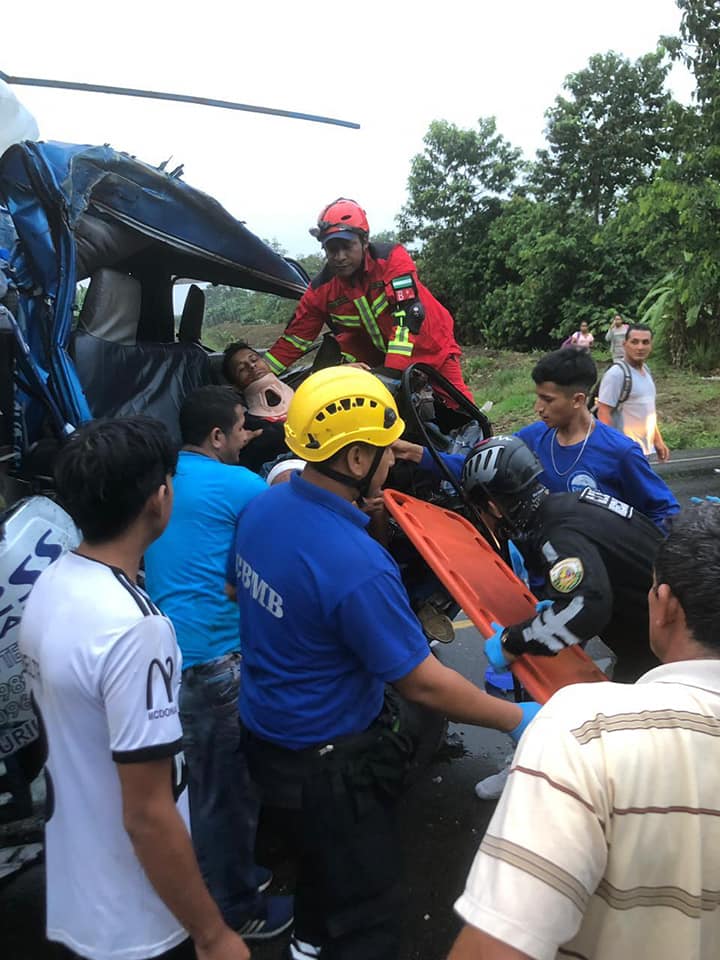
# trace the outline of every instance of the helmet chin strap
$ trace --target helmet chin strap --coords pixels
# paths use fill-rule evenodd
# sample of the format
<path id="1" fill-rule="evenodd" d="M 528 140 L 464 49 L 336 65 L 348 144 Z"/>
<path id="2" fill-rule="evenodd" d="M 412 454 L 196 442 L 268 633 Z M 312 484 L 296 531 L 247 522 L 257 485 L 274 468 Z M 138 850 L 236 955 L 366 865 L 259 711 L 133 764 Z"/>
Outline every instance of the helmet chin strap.
<path id="1" fill-rule="evenodd" d="M 385 450 L 385 447 L 377 447 L 370 468 L 364 478 L 358 478 L 352 477 L 335 470 L 326 463 L 313 463 L 312 466 L 322 474 L 339 483 L 358 491 L 353 500 L 358 501 L 366 497 Z"/>

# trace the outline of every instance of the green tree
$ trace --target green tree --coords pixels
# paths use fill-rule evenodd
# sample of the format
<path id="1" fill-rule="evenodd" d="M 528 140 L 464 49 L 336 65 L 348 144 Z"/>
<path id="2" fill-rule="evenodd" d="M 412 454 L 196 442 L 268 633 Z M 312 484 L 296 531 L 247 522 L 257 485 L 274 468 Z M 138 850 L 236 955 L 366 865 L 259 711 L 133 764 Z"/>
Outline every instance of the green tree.
<path id="1" fill-rule="evenodd" d="M 564 86 L 570 96 L 559 96 L 546 114 L 548 148 L 538 152 L 533 182 L 540 197 L 561 204 L 576 205 L 592 214 L 597 225 L 606 220 L 635 187 L 649 180 L 670 147 L 670 97 L 663 87 L 670 64 L 663 51 L 647 54 L 633 63 L 613 51 L 592 56 L 586 68 L 567 77 Z"/>
<path id="2" fill-rule="evenodd" d="M 488 281 L 487 238 L 490 225 L 500 213 L 523 170 L 520 151 L 498 134 L 494 118 L 480 118 L 477 129 L 465 130 L 445 121 L 433 121 L 424 139 L 424 152 L 413 157 L 408 184 L 408 201 L 398 218 L 399 237 L 402 242 L 420 241 L 421 249 L 417 259 L 423 280 L 455 316 L 457 334 L 468 343 L 482 337 L 481 311 Z"/>
<path id="3" fill-rule="evenodd" d="M 661 349 L 672 362 L 689 364 L 700 369 L 713 369 L 720 365 L 720 8 L 715 0 L 675 0 L 683 13 L 679 38 L 664 38 L 663 43 L 674 58 L 679 59 L 693 72 L 696 83 L 694 94 L 695 107 L 679 116 L 677 141 L 681 148 L 679 154 L 663 164 L 659 173 L 648 187 L 638 192 L 628 223 L 630 228 L 642 243 L 644 252 L 659 272 L 643 303 L 644 318 L 652 323 L 659 338 Z"/>
<path id="4" fill-rule="evenodd" d="M 301 265 L 311 279 L 321 271 L 325 264 L 326 260 L 322 253 L 315 253 L 296 257 L 296 259 Z"/>
<path id="5" fill-rule="evenodd" d="M 674 58 L 682 61 L 693 72 L 696 82 L 695 99 L 716 144 L 720 138 L 720 10 L 716 0 L 675 0 L 682 13 L 679 38 L 663 38 L 663 43 Z"/>
<path id="6" fill-rule="evenodd" d="M 660 349 L 671 362 L 709 370 L 720 365 L 720 180 L 711 174 L 712 162 L 707 162 L 707 155 L 718 148 L 711 145 L 685 154 L 676 161 L 668 162 L 650 185 L 640 190 L 626 213 L 627 230 L 632 233 L 646 261 L 653 264 L 655 277 L 650 276 L 649 291 L 641 306 L 645 322 L 650 322 L 659 338 Z"/>
<path id="7" fill-rule="evenodd" d="M 497 132 L 495 118 L 479 118 L 477 130 L 466 130 L 444 120 L 433 121 L 424 139 L 424 152 L 413 157 L 408 184 L 408 201 L 398 218 L 400 237 L 403 241 L 432 239 L 441 231 L 454 231 L 459 234 L 478 216 L 497 208 L 516 184 L 522 168 L 520 151 L 511 145 Z"/>
<path id="8" fill-rule="evenodd" d="M 370 238 L 372 242 L 393 243 L 399 243 L 399 236 L 397 230 L 388 229 L 377 231 L 372 231 Z"/>
<path id="9" fill-rule="evenodd" d="M 491 225 L 488 238 L 485 283 L 487 293 L 478 313 L 484 341 L 495 346 L 548 348 L 557 345 L 583 321 L 587 321 L 596 336 L 604 333 L 610 316 L 619 308 L 637 304 L 647 290 L 647 276 L 640 257 L 618 246 L 612 220 L 599 228 L 589 213 L 577 208 L 567 209 L 557 204 L 516 195 Z"/>

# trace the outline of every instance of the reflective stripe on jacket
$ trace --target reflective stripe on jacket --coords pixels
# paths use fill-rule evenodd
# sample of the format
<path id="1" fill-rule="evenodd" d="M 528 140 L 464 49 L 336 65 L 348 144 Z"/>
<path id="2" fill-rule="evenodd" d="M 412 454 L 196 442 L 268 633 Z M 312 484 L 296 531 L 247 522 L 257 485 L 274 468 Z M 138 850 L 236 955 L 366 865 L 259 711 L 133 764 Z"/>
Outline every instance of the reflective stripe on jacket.
<path id="1" fill-rule="evenodd" d="M 275 373 L 281 373 L 307 351 L 326 323 L 337 335 L 341 348 L 359 360 L 374 366 L 382 365 L 402 371 L 411 362 L 423 362 L 439 369 L 451 354 L 459 356 L 461 352 L 454 336 L 452 316 L 417 279 L 415 264 L 401 244 L 370 243 L 361 277 L 355 284 L 334 276 L 327 265 L 307 289 L 284 333 L 264 356 Z M 412 334 L 407 327 L 399 325 L 386 296 L 386 285 L 394 278 L 412 273 L 425 313 L 425 319 L 418 333 Z"/>

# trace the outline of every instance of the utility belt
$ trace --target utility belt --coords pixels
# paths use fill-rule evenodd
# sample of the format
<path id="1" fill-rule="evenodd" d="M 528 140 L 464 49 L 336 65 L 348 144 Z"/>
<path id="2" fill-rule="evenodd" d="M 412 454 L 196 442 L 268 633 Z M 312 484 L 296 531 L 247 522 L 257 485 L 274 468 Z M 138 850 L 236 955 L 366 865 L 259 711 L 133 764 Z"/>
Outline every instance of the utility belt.
<path id="1" fill-rule="evenodd" d="M 379 799 L 389 801 L 396 799 L 401 792 L 416 749 L 411 723 L 404 721 L 405 705 L 391 687 L 386 693 L 383 708 L 372 725 L 360 733 L 343 736 L 300 750 L 291 750 L 261 739 L 244 729 L 244 744 L 252 776 L 264 791 L 267 801 L 282 807 L 300 807 L 304 787 L 309 781 L 330 777 L 334 790 L 356 793 L 376 793 Z"/>
<path id="2" fill-rule="evenodd" d="M 390 697 L 386 696 L 384 707 L 380 715 L 367 731 L 357 735 L 339 738 L 322 746 L 313 749 L 308 769 L 309 776 L 331 776 L 335 790 L 344 790 L 354 793 L 367 791 L 377 793 L 379 799 L 392 802 L 401 794 L 415 750 L 415 742 L 409 732 L 403 728 L 401 713 Z"/>

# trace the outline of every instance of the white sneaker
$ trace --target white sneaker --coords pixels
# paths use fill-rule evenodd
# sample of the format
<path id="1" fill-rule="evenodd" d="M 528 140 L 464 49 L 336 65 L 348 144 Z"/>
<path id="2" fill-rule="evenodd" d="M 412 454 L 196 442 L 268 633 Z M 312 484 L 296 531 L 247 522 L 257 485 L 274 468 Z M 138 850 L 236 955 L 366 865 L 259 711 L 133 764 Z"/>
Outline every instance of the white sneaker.
<path id="1" fill-rule="evenodd" d="M 322 951 L 322 947 L 318 946 L 298 940 L 293 933 L 285 955 L 290 960 L 315 960 L 315 958 L 320 958 Z"/>
<path id="2" fill-rule="evenodd" d="M 503 790 L 508 778 L 512 761 L 512 756 L 506 760 L 506 766 L 496 774 L 487 777 L 477 783 L 474 788 L 476 796 L 480 799 L 485 800 L 495 800 L 499 798 Z"/>

